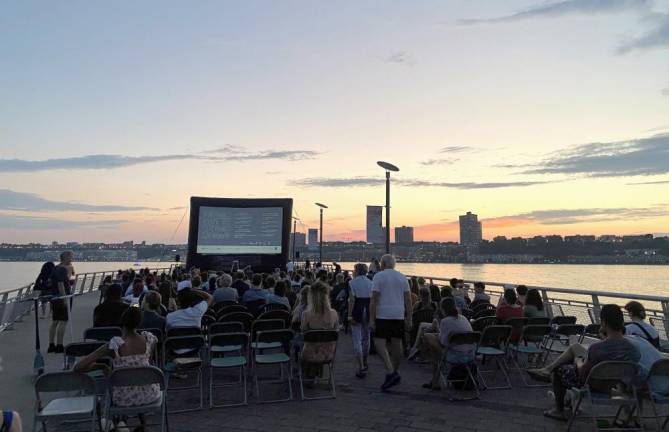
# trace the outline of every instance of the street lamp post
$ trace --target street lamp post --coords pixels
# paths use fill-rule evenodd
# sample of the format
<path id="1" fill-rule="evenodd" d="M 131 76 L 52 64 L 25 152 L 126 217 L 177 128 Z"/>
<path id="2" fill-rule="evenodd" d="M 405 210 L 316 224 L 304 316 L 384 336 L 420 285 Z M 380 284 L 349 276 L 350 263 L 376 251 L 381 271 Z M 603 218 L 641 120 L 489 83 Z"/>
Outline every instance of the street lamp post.
<path id="1" fill-rule="evenodd" d="M 322 262 L 323 250 L 323 210 L 327 208 L 328 208 L 328 206 L 324 204 L 320 203 L 315 203 L 319 208 L 320 206 L 320 229 L 319 233 L 320 237 L 319 248 L 319 261 L 322 267 L 323 260 Z"/>
<path id="2" fill-rule="evenodd" d="M 385 170 L 386 178 L 386 229 L 385 248 L 386 254 L 390 253 L 390 172 L 398 172 L 399 168 L 392 164 L 387 162 L 381 161 L 377 161 L 377 165 L 378 165 Z"/>
<path id="3" fill-rule="evenodd" d="M 292 216 L 293 222 L 293 228 L 292 247 L 292 259 L 293 263 L 295 263 L 296 253 L 295 247 L 296 229 L 296 223 L 301 219 L 295 218 L 297 217 Z"/>

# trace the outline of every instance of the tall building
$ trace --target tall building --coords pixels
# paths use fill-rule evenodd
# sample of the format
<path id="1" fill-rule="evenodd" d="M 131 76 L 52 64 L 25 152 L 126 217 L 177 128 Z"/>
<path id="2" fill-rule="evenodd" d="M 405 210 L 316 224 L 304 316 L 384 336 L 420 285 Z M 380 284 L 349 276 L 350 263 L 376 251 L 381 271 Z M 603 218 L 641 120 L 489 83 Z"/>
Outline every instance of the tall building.
<path id="1" fill-rule="evenodd" d="M 315 251 L 319 250 L 319 239 L 318 235 L 319 233 L 318 229 L 313 228 L 309 228 L 308 231 L 308 250 L 311 251 Z"/>
<path id="2" fill-rule="evenodd" d="M 478 246 L 482 241 L 482 227 L 481 223 L 478 219 L 477 215 L 470 212 L 468 212 L 464 215 L 459 215 L 460 239 L 460 244 L 466 246 Z"/>
<path id="3" fill-rule="evenodd" d="M 412 244 L 414 241 L 414 227 L 400 226 L 402 227 L 394 227 L 395 233 L 395 244 Z"/>
<path id="4" fill-rule="evenodd" d="M 293 233 L 294 239 L 292 239 L 293 241 L 296 249 L 305 248 L 306 246 L 306 234 L 301 232 L 295 232 Z"/>
<path id="5" fill-rule="evenodd" d="M 385 244 L 385 233 L 382 224 L 382 216 L 383 206 L 373 206 L 367 205 L 366 228 L 366 235 L 367 243 L 378 244 Z"/>

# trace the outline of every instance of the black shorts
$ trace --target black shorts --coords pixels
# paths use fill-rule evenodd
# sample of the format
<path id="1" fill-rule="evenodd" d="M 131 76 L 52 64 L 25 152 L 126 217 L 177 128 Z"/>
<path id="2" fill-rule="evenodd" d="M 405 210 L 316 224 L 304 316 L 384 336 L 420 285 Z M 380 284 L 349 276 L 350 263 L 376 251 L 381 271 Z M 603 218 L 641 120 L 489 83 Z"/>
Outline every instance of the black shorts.
<path id="1" fill-rule="evenodd" d="M 51 301 L 52 321 L 68 321 L 69 317 L 67 308 L 66 299 L 59 299 Z"/>
<path id="2" fill-rule="evenodd" d="M 397 339 L 403 339 L 405 331 L 405 321 L 402 319 L 375 319 L 375 327 L 374 336 L 375 338 L 390 339 L 394 338 Z"/>

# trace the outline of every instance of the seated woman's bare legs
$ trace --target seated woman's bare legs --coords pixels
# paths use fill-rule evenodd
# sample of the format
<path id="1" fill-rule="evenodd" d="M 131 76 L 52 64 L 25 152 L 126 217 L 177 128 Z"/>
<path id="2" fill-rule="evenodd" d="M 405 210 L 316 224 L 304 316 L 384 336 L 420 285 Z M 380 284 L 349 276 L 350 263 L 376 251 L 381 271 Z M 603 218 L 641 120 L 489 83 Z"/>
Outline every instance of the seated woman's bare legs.
<path id="1" fill-rule="evenodd" d="M 429 358 L 432 365 L 432 378 L 431 382 L 432 388 L 440 387 L 439 370 L 439 365 L 443 350 L 443 348 L 439 340 L 439 335 L 435 333 L 426 333 L 423 338 L 422 350 Z"/>
<path id="2" fill-rule="evenodd" d="M 549 374 L 561 366 L 574 363 L 575 359 L 578 357 L 583 357 L 587 354 L 587 350 L 582 344 L 577 343 L 569 346 L 568 349 L 552 362 L 539 370 Z"/>

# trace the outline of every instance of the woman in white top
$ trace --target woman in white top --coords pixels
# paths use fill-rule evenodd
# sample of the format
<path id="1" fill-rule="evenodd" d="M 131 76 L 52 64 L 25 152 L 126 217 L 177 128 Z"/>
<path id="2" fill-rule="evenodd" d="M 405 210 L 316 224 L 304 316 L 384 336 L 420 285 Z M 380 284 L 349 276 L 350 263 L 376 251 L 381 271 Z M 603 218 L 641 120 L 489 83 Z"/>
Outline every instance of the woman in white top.
<path id="1" fill-rule="evenodd" d="M 354 353 L 357 361 L 358 369 L 356 376 L 359 378 L 363 378 L 368 370 L 367 359 L 369 353 L 370 341 L 369 316 L 370 301 L 372 290 L 372 282 L 366 277 L 368 270 L 365 264 L 359 263 L 354 266 L 354 278 L 349 281 L 350 292 L 348 312 L 348 318 L 351 323 L 351 329 Z"/>
<path id="2" fill-rule="evenodd" d="M 646 315 L 645 309 L 643 305 L 636 301 L 630 301 L 625 305 L 625 309 L 629 314 L 631 321 L 625 324 L 625 335 L 633 335 L 641 337 L 645 339 L 658 349 L 660 348 L 659 339 L 659 335 L 656 329 L 652 325 L 645 321 Z"/>

